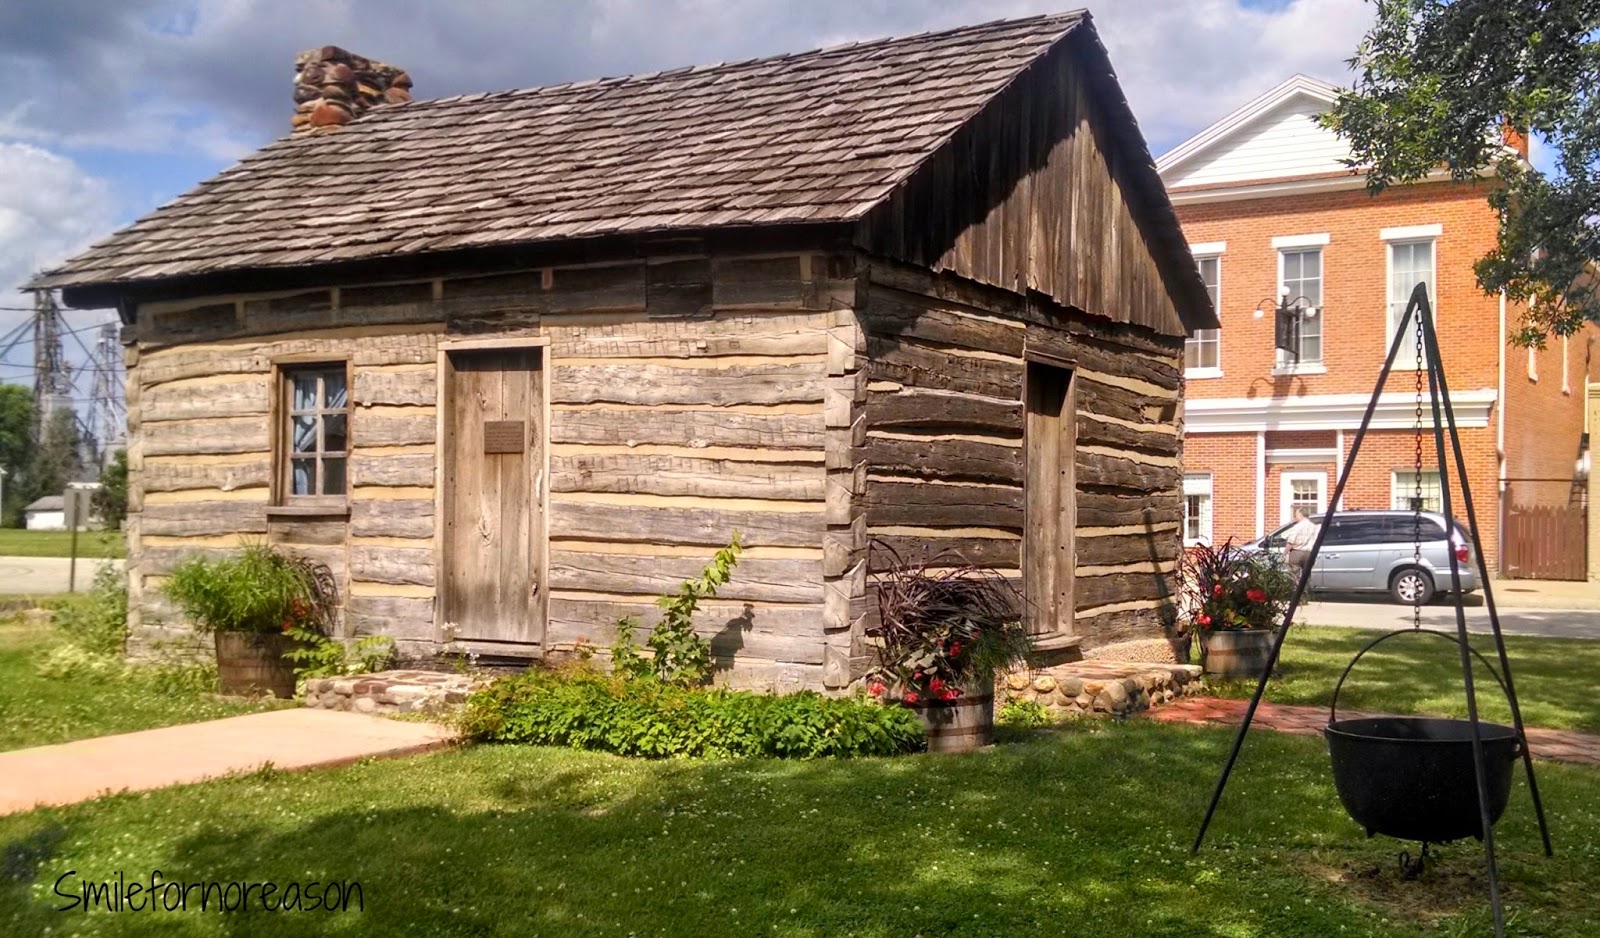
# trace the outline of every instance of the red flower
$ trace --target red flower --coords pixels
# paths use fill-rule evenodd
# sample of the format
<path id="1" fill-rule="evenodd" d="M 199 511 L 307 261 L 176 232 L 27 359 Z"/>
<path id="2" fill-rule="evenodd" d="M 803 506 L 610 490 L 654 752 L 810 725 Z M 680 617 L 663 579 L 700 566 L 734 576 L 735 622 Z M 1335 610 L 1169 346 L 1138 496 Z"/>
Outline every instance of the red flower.
<path id="1" fill-rule="evenodd" d="M 904 702 L 908 704 L 914 704 L 920 701 L 920 695 L 914 691 L 907 691 L 903 697 Z"/>
<path id="2" fill-rule="evenodd" d="M 959 656 L 962 647 L 959 641 L 951 642 L 949 649 L 949 655 L 952 657 Z"/>
<path id="3" fill-rule="evenodd" d="M 290 619 L 285 619 L 281 624 L 281 630 L 286 633 L 291 630 L 293 624 Z"/>
<path id="4" fill-rule="evenodd" d="M 1222 596 L 1224 592 L 1224 588 L 1222 584 L 1219 583 L 1214 585 L 1213 590 L 1213 595 L 1218 597 Z"/>
<path id="5" fill-rule="evenodd" d="M 1267 601 L 1268 595 L 1265 590 L 1258 588 L 1253 588 L 1247 591 L 1246 596 L 1251 602 L 1258 603 L 1263 603 Z"/>
<path id="6" fill-rule="evenodd" d="M 881 696 L 885 690 L 885 685 L 881 682 L 873 681 L 868 687 L 868 691 L 871 696 L 876 697 Z"/>
<path id="7" fill-rule="evenodd" d="M 948 688 L 939 696 L 946 701 L 952 701 L 956 699 L 960 696 L 960 691 L 955 688 Z"/>
<path id="8" fill-rule="evenodd" d="M 929 682 L 928 687 L 930 691 L 936 694 L 941 692 L 944 688 L 945 684 L 942 679 L 935 677 Z"/>
<path id="9" fill-rule="evenodd" d="M 1201 627 L 1209 627 L 1213 621 L 1209 615 L 1201 614 L 1196 620 Z"/>
<path id="10" fill-rule="evenodd" d="M 913 678 L 916 680 L 922 680 L 925 674 L 920 670 L 914 671 Z"/>

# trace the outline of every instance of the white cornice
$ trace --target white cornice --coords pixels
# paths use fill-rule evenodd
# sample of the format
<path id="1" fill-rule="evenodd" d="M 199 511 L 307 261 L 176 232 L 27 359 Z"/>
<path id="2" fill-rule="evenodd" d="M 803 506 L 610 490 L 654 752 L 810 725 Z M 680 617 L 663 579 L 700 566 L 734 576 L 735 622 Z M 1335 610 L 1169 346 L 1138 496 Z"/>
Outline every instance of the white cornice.
<path id="1" fill-rule="evenodd" d="M 1237 109 L 1156 159 L 1157 172 L 1165 175 L 1169 169 L 1206 150 L 1252 120 L 1296 96 L 1306 96 L 1329 106 L 1337 99 L 1339 89 L 1330 83 L 1302 74 L 1297 74 Z"/>
<path id="2" fill-rule="evenodd" d="M 1229 432 L 1347 430 L 1358 428 L 1371 395 L 1364 394 L 1312 395 L 1290 398 L 1192 398 L 1184 402 L 1185 431 L 1192 434 Z M 1498 397 L 1494 387 L 1454 392 L 1451 398 L 1458 428 L 1482 428 L 1488 426 L 1490 413 Z M 1411 430 L 1415 425 L 1415 399 L 1413 394 L 1389 393 L 1380 397 L 1371 428 L 1385 430 Z M 1432 429 L 1431 415 L 1425 406 L 1425 429 Z"/>

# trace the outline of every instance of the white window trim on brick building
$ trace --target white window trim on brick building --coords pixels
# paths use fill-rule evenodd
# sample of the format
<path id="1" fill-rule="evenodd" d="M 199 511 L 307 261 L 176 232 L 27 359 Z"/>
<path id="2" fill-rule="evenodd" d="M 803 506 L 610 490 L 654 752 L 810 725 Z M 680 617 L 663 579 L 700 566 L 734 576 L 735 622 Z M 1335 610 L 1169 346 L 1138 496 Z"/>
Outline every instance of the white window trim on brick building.
<path id="1" fill-rule="evenodd" d="M 1429 263 L 1427 281 L 1436 326 L 1439 313 L 1437 242 L 1442 235 L 1442 224 L 1424 224 L 1380 229 L 1379 238 L 1385 245 L 1386 275 L 1385 279 L 1387 299 L 1385 317 L 1384 354 L 1393 341 L 1398 319 L 1402 315 L 1414 284 L 1398 289 L 1395 280 L 1395 253 L 1397 248 L 1424 244 L 1428 246 Z M 1410 355 L 1404 346 L 1397 356 L 1393 368 L 1397 370 L 1419 370 L 1425 366 L 1425 361 L 1417 357 L 1412 344 Z"/>
<path id="2" fill-rule="evenodd" d="M 1294 482 L 1316 481 L 1315 514 L 1326 510 L 1328 488 L 1326 471 L 1291 470 L 1280 473 L 1280 521 L 1286 523 L 1293 520 L 1291 497 Z"/>
<path id="3" fill-rule="evenodd" d="M 1319 356 L 1315 359 L 1302 358 L 1291 362 L 1281 350 L 1274 350 L 1274 375 L 1326 374 L 1325 345 L 1327 336 L 1323 314 L 1325 310 L 1326 261 L 1325 249 L 1331 239 L 1328 233 L 1310 234 L 1272 237 L 1271 245 L 1277 254 L 1277 285 L 1285 286 L 1285 256 L 1291 253 L 1316 253 L 1318 257 L 1317 298 L 1318 316 L 1305 321 L 1315 330 L 1318 340 Z M 1291 301 L 1304 291 L 1291 289 Z"/>
<path id="4" fill-rule="evenodd" d="M 1184 545 L 1210 544 L 1213 536 L 1213 479 L 1211 473 L 1186 473 L 1183 480 L 1184 508 L 1183 531 Z M 1196 511 L 1191 512 L 1191 499 L 1195 502 Z"/>
<path id="5" fill-rule="evenodd" d="M 1197 330 L 1195 335 L 1186 340 L 1185 353 L 1185 377 L 1191 379 L 1217 378 L 1223 375 L 1220 357 L 1221 336 L 1220 329 Z M 1214 262 L 1216 283 L 1212 292 L 1213 302 L 1220 322 L 1221 316 L 1221 280 L 1222 256 L 1226 250 L 1226 242 L 1193 243 L 1190 248 L 1205 280 L 1205 262 Z M 1188 367 L 1187 363 L 1191 349 L 1210 345 L 1215 364 Z"/>

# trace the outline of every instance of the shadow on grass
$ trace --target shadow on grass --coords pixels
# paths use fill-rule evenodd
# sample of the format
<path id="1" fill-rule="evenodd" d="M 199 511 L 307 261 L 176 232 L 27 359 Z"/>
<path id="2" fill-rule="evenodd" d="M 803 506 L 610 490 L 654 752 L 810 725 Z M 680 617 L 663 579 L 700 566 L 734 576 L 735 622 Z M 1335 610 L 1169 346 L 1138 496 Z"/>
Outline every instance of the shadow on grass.
<path id="1" fill-rule="evenodd" d="M 1316 741 L 1254 736 L 1204 852 L 1193 860 L 1186 853 L 1226 746 L 1226 732 L 1133 724 L 1071 728 L 971 756 L 810 763 L 681 761 L 652 763 L 544 749 L 483 747 L 424 760 L 376 763 L 324 775 L 245 779 L 39 814 L 33 823 L 65 822 L 75 845 L 44 861 L 37 882 L 48 883 L 68 868 L 95 879 L 159 868 L 167 879 L 264 881 L 353 880 L 362 883 L 363 913 L 115 915 L 98 921 L 105 935 L 663 934 L 668 935 L 996 935 L 1061 933 L 1162 936 L 1409 934 L 1305 870 L 1304 856 L 1327 868 L 1386 865 L 1395 845 L 1364 842 L 1338 806 Z M 16 921 L 22 935 L 75 919 L 47 911 L 48 886 Z M 1476 908 L 1482 896 L 1462 895 L 1463 910 Z"/>

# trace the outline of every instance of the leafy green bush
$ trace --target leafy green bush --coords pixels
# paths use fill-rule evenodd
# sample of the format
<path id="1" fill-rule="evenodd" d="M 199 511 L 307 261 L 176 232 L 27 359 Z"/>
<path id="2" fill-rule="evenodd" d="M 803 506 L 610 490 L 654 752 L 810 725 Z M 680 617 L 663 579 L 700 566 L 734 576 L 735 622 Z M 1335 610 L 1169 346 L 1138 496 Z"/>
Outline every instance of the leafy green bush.
<path id="1" fill-rule="evenodd" d="M 301 680 L 342 675 L 368 674 L 384 670 L 390 666 L 395 656 L 395 643 L 387 636 L 370 635 L 361 637 L 350 643 L 326 636 L 310 627 L 296 626 L 287 633 L 299 643 L 286 654 L 295 664 L 297 678 Z"/>
<path id="2" fill-rule="evenodd" d="M 327 635 L 334 597 L 334 583 L 327 567 L 301 558 L 291 557 L 264 543 L 251 543 L 235 554 L 212 560 L 202 555 L 190 556 L 175 569 L 163 590 L 202 633 L 225 631 L 266 633 L 285 632 L 305 625 Z"/>
<path id="3" fill-rule="evenodd" d="M 1008 701 L 1000 707 L 996 714 L 996 725 L 1016 729 L 1035 729 L 1049 726 L 1053 721 L 1049 709 L 1036 701 L 1021 700 L 1013 699 Z"/>
<path id="4" fill-rule="evenodd" d="M 65 641 L 89 654 L 104 656 L 119 656 L 124 652 L 127 626 L 127 588 L 125 576 L 113 563 L 102 563 L 96 572 L 92 587 L 87 593 L 63 597 L 50 603 L 55 627 Z"/>
<path id="5" fill-rule="evenodd" d="M 627 616 L 617 621 L 615 642 L 611 650 L 613 672 L 628 678 L 652 678 L 689 687 L 707 683 L 712 675 L 711 646 L 709 640 L 694 631 L 692 619 L 701 600 L 715 595 L 730 579 L 742 548 L 739 533 L 734 531 L 730 545 L 718 551 L 699 577 L 684 581 L 676 594 L 660 597 L 657 602 L 664 612 L 645 643 L 653 650 L 653 657 L 647 660 L 641 653 L 633 635 L 640 626 L 637 616 Z"/>
<path id="6" fill-rule="evenodd" d="M 888 755 L 917 750 L 924 744 L 920 724 L 908 709 L 880 705 L 858 698 L 830 698 L 810 691 L 779 696 L 737 691 L 684 687 L 652 679 L 628 679 L 584 669 L 533 671 L 498 681 L 470 696 L 461 720 L 466 734 L 477 740 L 561 746 L 655 758 L 681 756 L 810 758 Z"/>

